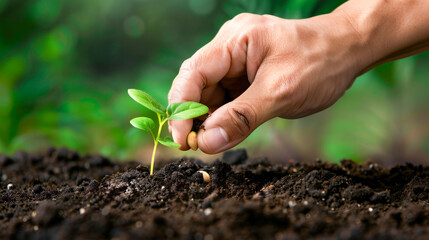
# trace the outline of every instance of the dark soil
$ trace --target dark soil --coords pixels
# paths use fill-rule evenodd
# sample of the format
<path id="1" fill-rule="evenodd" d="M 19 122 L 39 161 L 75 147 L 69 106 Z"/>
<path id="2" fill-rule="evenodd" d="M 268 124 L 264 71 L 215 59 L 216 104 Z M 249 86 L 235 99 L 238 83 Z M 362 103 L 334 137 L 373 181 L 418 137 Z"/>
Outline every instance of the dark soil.
<path id="1" fill-rule="evenodd" d="M 429 239 L 429 168 L 410 164 L 386 169 L 373 164 L 358 165 L 346 160 L 340 165 L 318 162 L 307 164 L 289 162 L 287 166 L 272 165 L 265 159 L 248 158 L 244 149 L 225 153 L 223 158 L 208 165 L 193 159 L 179 159 L 159 169 L 153 176 L 149 176 L 147 167 L 133 163 L 115 163 L 102 156 L 79 156 L 76 152 L 63 149 L 50 149 L 42 154 L 28 154 L 21 151 L 10 157 L 0 155 L 0 239 L 195 239 L 199 240 L 222 239 Z M 205 183 L 199 170 L 205 170 L 211 177 L 210 182 Z"/>

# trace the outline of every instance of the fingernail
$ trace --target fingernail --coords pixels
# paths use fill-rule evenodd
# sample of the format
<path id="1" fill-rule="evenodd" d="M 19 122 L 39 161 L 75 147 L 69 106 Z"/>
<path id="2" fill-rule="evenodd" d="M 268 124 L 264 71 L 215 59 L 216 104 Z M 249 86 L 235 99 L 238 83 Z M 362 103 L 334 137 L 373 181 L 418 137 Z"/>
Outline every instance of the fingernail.
<path id="1" fill-rule="evenodd" d="M 209 129 L 204 132 L 204 136 L 206 140 L 206 143 L 209 144 L 210 149 L 214 151 L 221 149 L 229 142 L 228 137 L 224 129 L 223 129 L 219 127 L 217 128 Z"/>
<path id="2" fill-rule="evenodd" d="M 175 137 L 175 130 L 176 129 L 172 128 L 171 134 L 174 141 L 175 142 L 177 143 L 177 139 Z"/>

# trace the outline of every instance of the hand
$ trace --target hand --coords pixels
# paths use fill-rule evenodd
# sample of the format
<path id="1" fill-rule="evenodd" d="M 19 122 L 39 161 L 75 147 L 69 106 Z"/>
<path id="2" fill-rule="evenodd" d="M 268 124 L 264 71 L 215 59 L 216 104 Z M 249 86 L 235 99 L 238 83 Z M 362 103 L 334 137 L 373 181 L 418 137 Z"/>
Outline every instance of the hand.
<path id="1" fill-rule="evenodd" d="M 366 66 L 360 61 L 364 56 L 369 54 L 356 31 L 351 26 L 349 21 L 339 12 L 302 20 L 287 20 L 268 15 L 241 14 L 224 24 L 212 41 L 198 51 L 183 63 L 177 76 L 174 80 L 169 95 L 169 102 L 196 101 L 209 106 L 211 114 L 204 123 L 204 128 L 198 132 L 198 146 L 204 153 L 217 153 L 233 147 L 242 141 L 261 124 L 274 117 L 293 118 L 303 117 L 322 110 L 336 102 L 351 85 L 355 78 Z M 186 137 L 192 126 L 192 120 L 170 121 L 170 126 L 174 140 L 181 144 L 181 150 L 187 150 Z"/>

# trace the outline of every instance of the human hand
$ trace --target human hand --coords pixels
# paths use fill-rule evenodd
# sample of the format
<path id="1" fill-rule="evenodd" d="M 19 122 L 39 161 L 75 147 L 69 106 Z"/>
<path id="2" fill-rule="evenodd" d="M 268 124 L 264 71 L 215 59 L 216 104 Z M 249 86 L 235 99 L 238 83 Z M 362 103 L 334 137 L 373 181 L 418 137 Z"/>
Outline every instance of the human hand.
<path id="1" fill-rule="evenodd" d="M 183 63 L 177 76 L 174 80 L 169 95 L 169 102 L 195 101 L 208 105 L 212 114 L 204 121 L 204 128 L 198 132 L 198 146 L 204 153 L 217 153 L 233 147 L 242 141 L 261 124 L 274 117 L 297 118 L 309 115 L 327 108 L 338 100 L 365 66 L 361 60 L 368 53 L 355 30 L 350 26 L 350 22 L 340 13 L 331 14 L 300 20 L 287 20 L 268 15 L 241 14 L 224 24 L 212 41 L 198 51 Z M 174 140 L 181 145 L 181 150 L 187 150 L 186 137 L 192 126 L 192 120 L 173 121 L 169 123 Z"/>

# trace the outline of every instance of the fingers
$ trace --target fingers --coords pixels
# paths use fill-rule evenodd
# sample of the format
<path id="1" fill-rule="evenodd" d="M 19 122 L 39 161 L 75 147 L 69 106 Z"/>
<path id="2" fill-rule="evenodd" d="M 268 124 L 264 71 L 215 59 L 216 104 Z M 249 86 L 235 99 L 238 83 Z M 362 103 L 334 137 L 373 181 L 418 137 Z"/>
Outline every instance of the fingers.
<path id="1" fill-rule="evenodd" d="M 218 82 L 224 79 L 234 82 L 232 79 L 239 79 L 243 76 L 249 74 L 252 79 L 254 78 L 257 66 L 262 60 L 263 52 L 263 48 L 258 48 L 253 45 L 262 43 L 259 38 L 263 38 L 263 34 L 259 34 L 255 26 L 261 27 L 263 25 L 257 24 L 261 20 L 260 16 L 249 14 L 241 14 L 232 20 L 224 24 L 214 39 L 208 44 L 195 53 L 192 57 L 184 62 L 177 76 L 174 80 L 169 95 L 169 103 L 188 101 L 202 102 L 208 104 L 211 109 L 215 109 L 224 103 L 225 97 L 234 98 L 247 88 L 249 84 L 244 84 L 235 89 L 228 88 L 228 95 L 225 95 L 225 88 Z M 181 144 L 181 150 L 185 150 L 189 149 L 186 142 L 186 137 L 192 127 L 192 120 L 176 121 L 169 121 L 169 125 L 175 142 Z M 231 111 L 231 115 L 235 114 L 237 117 L 237 113 L 227 107 L 221 107 L 222 111 Z M 233 109 L 241 109 L 237 112 L 245 111 L 235 105 Z M 248 56 L 248 51 L 252 52 L 252 56 Z M 218 115 L 224 118 L 222 122 L 227 121 L 224 116 Z M 215 148 L 206 151 L 215 151 Z M 245 109 L 251 111 L 251 107 Z M 233 140 L 238 143 L 240 140 Z"/>
<path id="2" fill-rule="evenodd" d="M 258 94 L 255 92 L 258 91 L 256 86 L 252 85 L 248 90 L 235 100 L 217 109 L 204 123 L 204 129 L 200 130 L 198 134 L 198 146 L 203 152 L 211 154 L 218 153 L 233 147 L 242 141 L 261 124 L 271 118 L 271 99 L 264 94 L 261 94 L 260 89 Z"/>
<path id="3" fill-rule="evenodd" d="M 217 43 L 217 41 L 213 41 L 198 51 L 189 59 L 184 62 L 181 67 L 177 76 L 174 80 L 169 93 L 169 103 L 191 101 L 200 102 L 202 93 L 205 88 L 212 86 L 222 79 L 227 73 L 229 71 L 231 58 L 227 48 L 222 47 L 222 45 Z M 174 141 L 181 144 L 180 150 L 185 150 L 189 149 L 186 142 L 187 135 L 192 127 L 192 120 L 171 120 L 169 123 Z"/>

